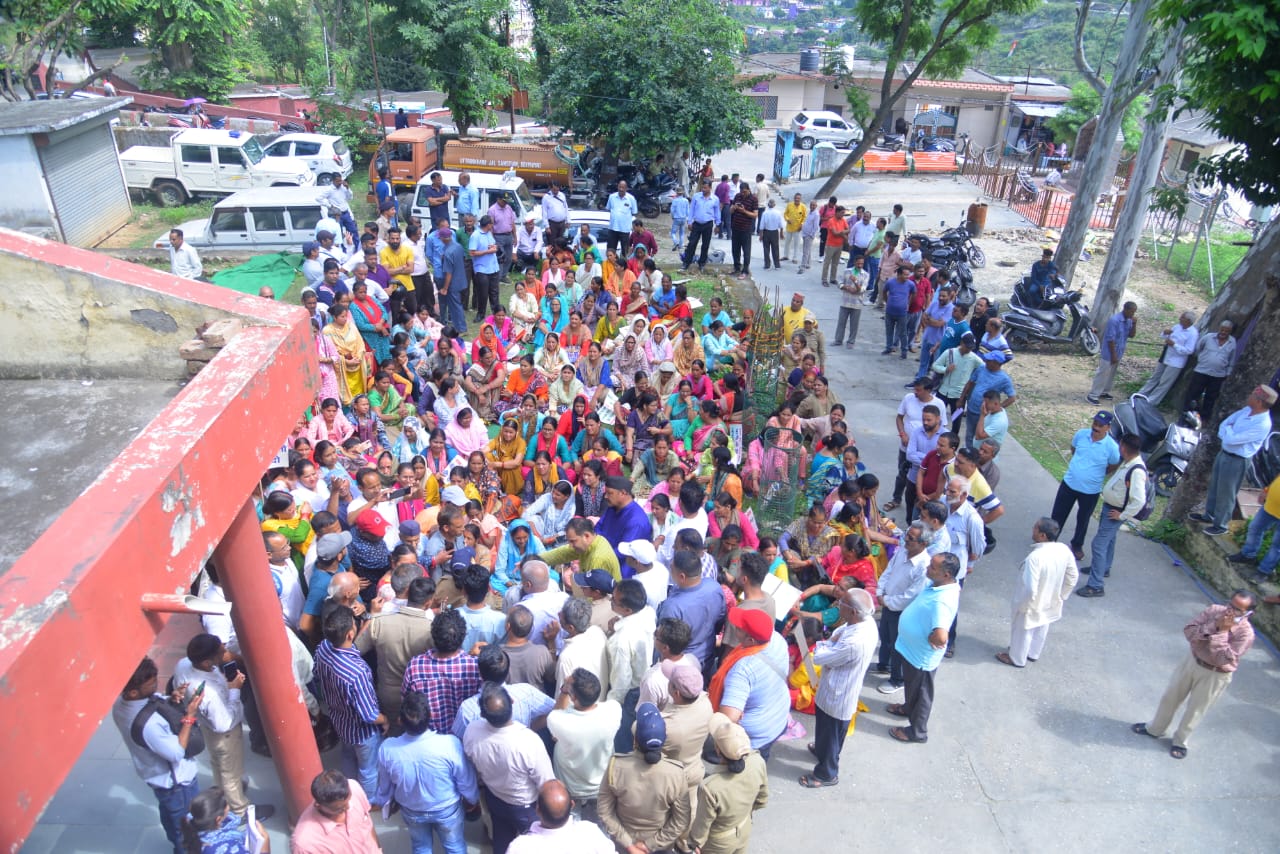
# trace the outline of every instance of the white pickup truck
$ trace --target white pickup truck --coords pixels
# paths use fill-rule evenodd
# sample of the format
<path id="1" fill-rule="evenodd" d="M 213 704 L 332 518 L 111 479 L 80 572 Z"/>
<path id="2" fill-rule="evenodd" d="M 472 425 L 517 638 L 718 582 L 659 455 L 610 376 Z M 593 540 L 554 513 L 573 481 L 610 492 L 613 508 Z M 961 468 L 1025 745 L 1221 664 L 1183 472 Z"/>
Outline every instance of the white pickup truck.
<path id="1" fill-rule="evenodd" d="M 272 186 L 307 186 L 315 184 L 315 176 L 306 163 L 295 158 L 266 158 L 262 145 L 252 134 L 232 130 L 193 129 L 178 132 L 172 137 L 169 146 L 132 146 L 119 155 L 129 189 L 153 194 L 161 206 L 171 207 L 180 205 L 197 196 L 223 196 L 245 189 Z"/>

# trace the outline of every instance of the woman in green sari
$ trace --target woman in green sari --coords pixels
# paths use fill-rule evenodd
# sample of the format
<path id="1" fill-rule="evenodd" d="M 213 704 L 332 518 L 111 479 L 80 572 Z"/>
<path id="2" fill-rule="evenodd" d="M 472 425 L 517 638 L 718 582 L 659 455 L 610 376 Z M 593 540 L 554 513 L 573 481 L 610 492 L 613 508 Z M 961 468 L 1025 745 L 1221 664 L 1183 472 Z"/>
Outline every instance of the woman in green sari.
<path id="1" fill-rule="evenodd" d="M 279 533 L 289 541 L 291 548 L 291 558 L 303 583 L 303 589 L 306 590 L 304 574 L 305 556 L 315 538 L 309 519 L 310 513 L 302 514 L 290 492 L 278 490 L 268 493 L 264 500 L 263 505 L 264 519 L 260 525 L 264 532 Z"/>

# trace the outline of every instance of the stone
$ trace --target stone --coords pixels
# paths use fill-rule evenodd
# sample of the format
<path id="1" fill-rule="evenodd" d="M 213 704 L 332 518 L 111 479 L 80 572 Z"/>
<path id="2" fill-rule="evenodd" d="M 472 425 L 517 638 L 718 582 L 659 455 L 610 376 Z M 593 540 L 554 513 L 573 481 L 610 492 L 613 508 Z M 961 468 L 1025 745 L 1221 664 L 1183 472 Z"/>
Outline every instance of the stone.
<path id="1" fill-rule="evenodd" d="M 243 328 L 242 322 L 235 318 L 228 318 L 213 322 L 202 332 L 200 336 L 206 345 L 215 348 L 225 347 L 232 337 Z"/>
<path id="2" fill-rule="evenodd" d="M 188 376 L 194 376 L 208 363 L 189 359 L 186 363 Z"/>
<path id="3" fill-rule="evenodd" d="M 180 357 L 188 361 L 209 362 L 218 352 L 220 348 L 208 346 L 203 340 L 197 338 L 189 340 L 180 346 L 178 353 Z"/>

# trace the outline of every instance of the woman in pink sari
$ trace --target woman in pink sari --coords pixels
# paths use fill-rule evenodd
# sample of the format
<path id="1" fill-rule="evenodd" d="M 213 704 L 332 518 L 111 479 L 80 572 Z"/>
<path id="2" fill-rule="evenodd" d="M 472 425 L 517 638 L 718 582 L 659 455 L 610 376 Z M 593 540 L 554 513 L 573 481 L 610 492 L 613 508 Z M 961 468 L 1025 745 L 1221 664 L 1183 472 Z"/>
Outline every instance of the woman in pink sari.
<path id="1" fill-rule="evenodd" d="M 322 399 L 319 413 L 309 424 L 305 435 L 314 445 L 321 441 L 329 441 L 336 445 L 340 445 L 355 432 L 355 428 L 342 412 L 338 401 L 334 396 Z"/>
<path id="2" fill-rule="evenodd" d="M 457 453 L 465 456 L 477 451 L 483 452 L 487 447 L 489 440 L 488 433 L 483 421 L 477 417 L 470 407 L 465 407 L 459 410 L 455 418 L 445 429 L 445 435 L 448 446 L 454 449 Z"/>
<path id="3" fill-rule="evenodd" d="M 312 323 L 316 343 L 321 384 L 319 399 L 339 399 L 339 392 L 336 369 L 340 358 L 338 351 L 329 338 L 321 333 L 321 328 L 318 321 L 313 318 Z"/>

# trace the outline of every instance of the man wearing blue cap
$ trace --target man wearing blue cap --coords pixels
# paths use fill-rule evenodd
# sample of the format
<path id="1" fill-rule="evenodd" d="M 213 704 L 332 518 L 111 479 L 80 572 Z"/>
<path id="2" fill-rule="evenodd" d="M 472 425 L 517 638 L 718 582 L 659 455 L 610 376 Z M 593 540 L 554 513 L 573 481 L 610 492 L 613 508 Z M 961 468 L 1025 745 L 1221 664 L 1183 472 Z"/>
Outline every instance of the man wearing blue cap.
<path id="1" fill-rule="evenodd" d="M 1006 396 L 1003 402 L 1004 407 L 1010 407 L 1016 400 L 1016 390 L 1010 377 L 1004 371 L 1002 366 L 1013 358 L 997 348 L 982 354 L 983 366 L 974 369 L 960 396 L 959 404 L 965 412 L 964 425 L 964 446 L 971 446 L 975 439 L 978 422 L 982 416 L 984 395 L 989 390 L 997 390 Z"/>
<path id="2" fill-rule="evenodd" d="M 1063 529 L 1073 507 L 1077 510 L 1076 528 L 1070 544 L 1076 559 L 1083 559 L 1083 547 L 1090 520 L 1108 476 L 1114 472 L 1120 463 L 1120 452 L 1118 444 L 1109 434 L 1113 417 L 1110 411 L 1100 410 L 1094 416 L 1090 427 L 1075 432 L 1071 445 L 1071 458 L 1068 469 L 1055 497 L 1051 517 Z"/>

